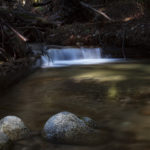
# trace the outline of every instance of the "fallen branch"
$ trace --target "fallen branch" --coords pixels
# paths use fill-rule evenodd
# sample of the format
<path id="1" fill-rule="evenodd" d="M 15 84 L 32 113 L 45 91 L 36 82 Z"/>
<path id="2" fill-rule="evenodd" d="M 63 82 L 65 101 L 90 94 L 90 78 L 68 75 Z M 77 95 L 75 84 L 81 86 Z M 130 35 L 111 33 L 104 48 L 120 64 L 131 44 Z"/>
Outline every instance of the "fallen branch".
<path id="1" fill-rule="evenodd" d="M 101 15 L 107 19 L 107 20 L 112 21 L 113 21 L 108 15 L 101 11 L 96 10 L 96 9 L 89 5 L 81 1 L 80 4 L 84 7 L 88 9 L 89 9 L 95 13 L 99 15 Z"/>
<path id="2" fill-rule="evenodd" d="M 12 27 L 6 23 L 4 23 L 7 27 L 15 33 L 19 38 L 25 42 L 29 41 L 28 40 L 27 38 L 22 35 Z"/>

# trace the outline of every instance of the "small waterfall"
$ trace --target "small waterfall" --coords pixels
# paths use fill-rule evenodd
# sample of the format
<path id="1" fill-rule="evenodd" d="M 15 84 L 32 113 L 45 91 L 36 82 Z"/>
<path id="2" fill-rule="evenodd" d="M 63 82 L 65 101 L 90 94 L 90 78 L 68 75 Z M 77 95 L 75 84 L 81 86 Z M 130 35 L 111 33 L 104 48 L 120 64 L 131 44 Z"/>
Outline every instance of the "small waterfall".
<path id="1" fill-rule="evenodd" d="M 101 49 L 99 48 L 66 48 L 64 49 L 51 49 L 47 50 L 47 55 L 42 56 L 42 66 L 43 68 L 48 67 L 56 67 L 74 65 L 78 65 L 95 64 L 109 62 L 110 60 L 110 59 L 105 59 L 101 57 Z M 112 58 L 111 60 L 112 61 Z"/>

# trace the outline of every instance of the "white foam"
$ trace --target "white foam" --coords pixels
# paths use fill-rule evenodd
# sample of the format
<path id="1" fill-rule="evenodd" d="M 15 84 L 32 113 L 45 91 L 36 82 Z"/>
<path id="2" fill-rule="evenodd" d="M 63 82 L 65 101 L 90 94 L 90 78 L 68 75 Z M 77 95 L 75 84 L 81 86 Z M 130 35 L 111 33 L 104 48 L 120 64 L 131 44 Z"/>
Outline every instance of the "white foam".
<path id="1" fill-rule="evenodd" d="M 47 51 L 47 55 L 43 56 L 42 57 L 42 68 L 54 67 L 58 67 L 74 65 L 86 65 L 93 64 L 108 63 L 113 62 L 120 61 L 120 59 L 102 58 L 101 55 L 101 49 L 99 48 L 79 48 L 81 49 L 73 48 L 67 48 L 65 49 L 50 49 Z"/>

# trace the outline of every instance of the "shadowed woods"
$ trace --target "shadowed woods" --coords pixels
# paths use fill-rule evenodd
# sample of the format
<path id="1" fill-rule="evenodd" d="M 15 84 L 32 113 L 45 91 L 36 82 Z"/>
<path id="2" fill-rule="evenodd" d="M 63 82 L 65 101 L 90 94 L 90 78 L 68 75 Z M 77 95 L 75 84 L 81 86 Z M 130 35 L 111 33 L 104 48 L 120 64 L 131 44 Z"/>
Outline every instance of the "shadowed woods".
<path id="1" fill-rule="evenodd" d="M 117 52 L 118 57 L 122 57 L 122 54 L 118 53 L 115 48 L 118 47 L 120 48 L 119 53 L 123 47 L 126 51 L 126 56 L 133 58 L 145 58 L 149 57 L 149 16 L 149 1 L 140 1 L 136 0 L 128 1 L 129 0 L 123 1 L 122 0 L 116 1 L 100 1 L 96 0 L 92 1 L 86 0 L 81 1 L 55 0 L 51 1 L 48 5 L 40 6 L 34 8 L 32 4 L 35 2 L 30 0 L 28 1 L 24 0 L 19 2 L 14 2 L 15 4 L 9 7 L 2 2 L 0 10 L 1 18 L 1 22 L 0 20 L 1 28 L 0 33 L 2 38 L 0 40 L 1 46 L 1 54 L 0 54 L 2 61 L 9 61 L 10 58 L 16 59 L 28 56 L 31 50 L 30 50 L 25 46 L 23 41 L 18 41 L 18 37 L 22 36 L 23 39 L 27 38 L 29 42 L 43 42 L 47 44 L 59 45 L 82 46 L 87 46 L 116 47 L 108 52 L 107 47 L 104 54 L 113 53 Z M 11 44 L 15 45 L 13 47 L 13 51 L 11 51 Z M 12 29 L 13 27 L 13 31 L 6 25 L 7 23 Z M 47 1 L 37 1 L 47 3 Z M 18 44 L 13 44 L 14 42 L 20 43 Z"/>

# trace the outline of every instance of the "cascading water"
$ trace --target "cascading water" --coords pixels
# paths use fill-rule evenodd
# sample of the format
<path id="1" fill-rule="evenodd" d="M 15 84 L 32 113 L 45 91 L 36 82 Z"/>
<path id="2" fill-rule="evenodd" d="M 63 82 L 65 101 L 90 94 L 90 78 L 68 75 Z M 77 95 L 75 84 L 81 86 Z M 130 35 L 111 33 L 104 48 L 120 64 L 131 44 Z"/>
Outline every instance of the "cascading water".
<path id="1" fill-rule="evenodd" d="M 66 48 L 64 49 L 50 49 L 47 51 L 47 55 L 42 56 L 42 66 L 43 68 L 50 67 L 56 67 L 72 65 L 79 65 L 94 64 L 105 63 L 109 62 L 113 62 L 119 59 L 114 59 L 102 58 L 101 55 L 101 49 L 99 48 Z"/>

